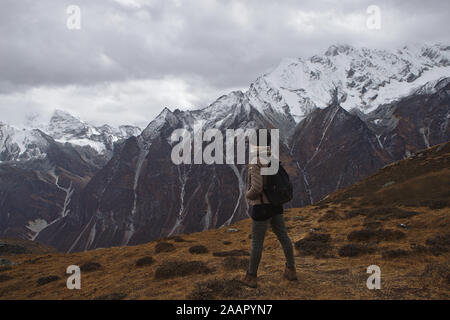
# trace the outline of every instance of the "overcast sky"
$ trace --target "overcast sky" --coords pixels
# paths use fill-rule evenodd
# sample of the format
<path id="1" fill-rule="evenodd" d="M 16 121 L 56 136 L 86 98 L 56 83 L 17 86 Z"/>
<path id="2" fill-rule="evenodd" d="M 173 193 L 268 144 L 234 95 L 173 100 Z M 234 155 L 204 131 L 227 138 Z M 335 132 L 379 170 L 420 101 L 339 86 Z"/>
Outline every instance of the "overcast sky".
<path id="1" fill-rule="evenodd" d="M 351 45 L 390 49 L 413 43 L 450 43 L 449 26 L 450 1 L 396 0 L 323 1 L 317 0 L 251 0 L 245 1 L 214 0 L 0 0 L 0 121 L 19 124 L 32 114 L 46 117 L 57 108 L 66 110 L 83 119 L 98 124 L 109 123 L 115 125 L 127 123 L 144 126 L 164 108 L 202 108 L 220 96 L 236 89 L 245 90 L 253 80 L 272 69 L 285 57 L 304 57 L 323 52 L 333 43 L 347 43 Z M 381 11 L 381 30 L 370 30 L 366 25 L 368 15 L 366 11 L 369 5 L 377 5 Z M 77 5 L 81 11 L 81 30 L 67 29 L 68 5 Z"/>

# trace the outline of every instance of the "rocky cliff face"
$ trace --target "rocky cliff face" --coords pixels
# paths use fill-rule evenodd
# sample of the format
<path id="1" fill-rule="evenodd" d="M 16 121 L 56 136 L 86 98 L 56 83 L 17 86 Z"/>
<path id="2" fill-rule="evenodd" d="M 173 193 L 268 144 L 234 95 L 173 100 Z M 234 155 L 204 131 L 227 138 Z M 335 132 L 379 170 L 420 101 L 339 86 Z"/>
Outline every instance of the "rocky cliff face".
<path id="1" fill-rule="evenodd" d="M 49 136 L 38 130 L 33 130 L 32 135 L 36 142 L 28 141 L 24 153 L 19 151 L 11 153 L 9 157 L 17 154 L 20 160 L 16 161 L 4 161 L 0 166 L 0 235 L 26 239 L 35 239 L 39 232 L 52 223 L 65 216 L 69 213 L 68 205 L 70 204 L 73 194 L 84 187 L 89 180 L 100 167 L 96 162 L 95 157 L 89 160 L 88 153 L 69 144 L 63 145 L 56 142 Z"/>
<path id="2" fill-rule="evenodd" d="M 291 152 L 301 173 L 297 184 L 303 184 L 305 192 L 300 194 L 295 198 L 294 205 L 304 206 L 318 201 L 331 192 L 351 184 L 372 173 L 392 160 L 389 156 L 378 144 L 375 136 L 360 118 L 347 112 L 336 103 L 325 109 L 318 109 L 313 112 L 298 125 L 291 141 Z"/>
<path id="3" fill-rule="evenodd" d="M 209 107 L 198 111 L 170 111 L 166 108 L 138 137 L 128 139 L 103 169 L 93 177 L 73 206 L 73 214 L 42 232 L 36 240 L 48 243 L 52 243 L 61 250 L 76 251 L 114 245 L 122 245 L 142 243 L 160 237 L 216 228 L 247 217 L 247 204 L 244 197 L 246 185 L 246 165 L 200 165 L 190 164 L 176 165 L 171 162 L 172 143 L 169 138 L 175 129 L 184 128 L 191 130 L 198 124 L 202 124 L 204 129 L 213 128 L 223 130 L 253 127 L 265 127 L 270 124 L 257 110 L 250 106 L 245 96 L 237 92 L 221 98 Z M 213 122 L 211 115 L 216 115 Z M 282 152 L 287 155 L 287 149 Z"/>
<path id="4" fill-rule="evenodd" d="M 400 160 L 426 148 L 450 140 L 449 122 L 450 116 L 450 81 L 448 77 L 427 85 L 427 90 L 423 87 L 417 90 L 413 94 L 398 101 L 382 106 L 375 111 L 366 115 L 357 112 L 349 113 L 335 103 L 325 109 L 316 109 L 299 123 L 290 142 L 291 152 L 302 174 L 297 184 L 303 184 L 303 190 L 294 201 L 295 205 L 304 205 L 317 202 L 331 192 L 350 185 L 371 174 L 388 163 Z"/>
<path id="5" fill-rule="evenodd" d="M 69 205 L 96 172 L 105 165 L 111 156 L 115 144 L 120 144 L 122 140 L 136 133 L 137 128 L 130 126 L 123 126 L 117 129 L 104 125 L 100 130 L 64 112 L 56 110 L 48 125 L 36 125 L 37 129 L 19 128 L 5 124 L 0 124 L 0 235 L 24 239 L 35 239 L 42 230 L 56 223 L 69 214 Z"/>

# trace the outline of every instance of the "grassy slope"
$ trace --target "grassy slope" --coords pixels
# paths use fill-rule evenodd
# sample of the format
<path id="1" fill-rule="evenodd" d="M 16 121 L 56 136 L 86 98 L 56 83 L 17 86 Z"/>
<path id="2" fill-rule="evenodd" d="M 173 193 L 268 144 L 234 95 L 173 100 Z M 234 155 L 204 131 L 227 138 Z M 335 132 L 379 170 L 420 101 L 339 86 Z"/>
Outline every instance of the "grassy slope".
<path id="1" fill-rule="evenodd" d="M 289 282 L 282 279 L 284 259 L 281 247 L 273 233 L 269 231 L 265 241 L 263 257 L 260 266 L 259 289 L 243 288 L 234 280 L 244 273 L 244 266 L 249 257 L 227 258 L 214 256 L 213 252 L 228 251 L 237 249 L 250 250 L 250 220 L 241 221 L 231 226 L 239 231 L 229 232 L 228 227 L 161 240 L 138 246 L 102 249 L 81 253 L 67 254 L 47 252 L 3 257 L 14 261 L 16 265 L 9 269 L 0 271 L 0 299 L 75 299 L 112 298 L 140 299 L 229 298 L 260 299 L 450 299 L 450 257 L 448 236 L 433 242 L 429 240 L 439 235 L 444 236 L 450 233 L 449 183 L 450 173 L 450 142 L 385 168 L 374 175 L 349 188 L 337 192 L 315 206 L 287 210 L 285 214 L 290 235 L 294 243 L 313 234 L 330 234 L 330 243 L 313 243 L 296 249 L 296 260 L 299 282 Z M 156 270 L 166 261 L 201 261 L 210 269 L 210 273 L 202 274 L 185 267 L 194 274 L 164 279 L 155 279 Z M 65 283 L 68 276 L 64 273 L 68 265 L 82 265 L 87 262 L 95 262 L 101 265 L 98 270 L 82 273 L 82 290 L 71 290 L 66 289 Z M 379 228 L 402 232 L 405 236 L 397 240 L 382 240 L 350 241 L 346 238 L 350 232 L 369 228 L 369 234 L 377 236 Z M 371 264 L 379 265 L 382 273 L 382 290 L 368 290 L 366 286 L 366 268 Z M 370 246 L 375 251 L 356 257 L 343 257 L 338 254 L 342 245 L 354 243 Z M 156 253 L 154 248 L 162 243 L 171 243 L 176 248 L 172 251 Z M 151 265 L 138 267 L 135 261 L 151 255 L 155 261 Z M 191 254 L 188 249 L 195 245 L 204 245 L 209 253 Z M 59 280 L 42 285 L 37 284 L 39 278 L 55 275 Z M 406 211 L 419 213 L 411 217 L 399 218 L 394 215 Z M 390 252 L 395 257 L 385 258 L 386 252 L 398 249 L 405 250 Z M 312 255 L 305 255 L 305 250 L 312 251 Z M 406 224 L 407 230 L 399 225 Z"/>

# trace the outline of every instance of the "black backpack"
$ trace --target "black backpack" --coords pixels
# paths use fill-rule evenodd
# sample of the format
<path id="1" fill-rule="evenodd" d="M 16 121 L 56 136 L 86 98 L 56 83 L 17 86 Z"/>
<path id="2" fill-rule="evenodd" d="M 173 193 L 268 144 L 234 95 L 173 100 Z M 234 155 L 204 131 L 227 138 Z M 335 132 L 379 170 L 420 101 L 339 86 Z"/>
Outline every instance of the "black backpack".
<path id="1" fill-rule="evenodd" d="M 265 176 L 265 182 L 263 187 L 263 191 L 266 196 L 272 205 L 281 205 L 288 202 L 292 200 L 293 196 L 293 186 L 289 178 L 288 174 L 280 162 L 278 172 L 274 175 Z"/>

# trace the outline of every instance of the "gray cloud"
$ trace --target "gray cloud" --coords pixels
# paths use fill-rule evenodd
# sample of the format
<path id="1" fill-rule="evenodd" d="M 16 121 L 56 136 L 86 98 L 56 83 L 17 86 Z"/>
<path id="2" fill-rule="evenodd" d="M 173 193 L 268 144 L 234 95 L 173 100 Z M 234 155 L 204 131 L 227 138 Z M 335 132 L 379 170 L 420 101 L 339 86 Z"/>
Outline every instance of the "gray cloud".
<path id="1" fill-rule="evenodd" d="M 0 107 L 3 121 L 13 121 L 30 112 L 47 113 L 55 107 L 66 109 L 93 122 L 139 122 L 144 125 L 164 107 L 192 107 L 205 105 L 220 95 L 236 88 L 245 88 L 258 76 L 276 66 L 282 58 L 304 56 L 322 52 L 331 44 L 338 42 L 361 46 L 384 48 L 399 47 L 412 42 L 449 42 L 449 28 L 448 15 L 450 4 L 448 0 L 436 1 L 336 1 L 252 0 L 244 1 L 222 0 L 105 0 L 101 1 L 79 0 L 2 0 L 0 14 Z M 366 8 L 372 4 L 381 7 L 382 28 L 378 32 L 366 28 Z M 78 31 L 68 30 L 66 8 L 73 3 L 81 8 L 82 29 Z M 5 111 L 11 108 L 16 110 L 14 117 Z"/>

